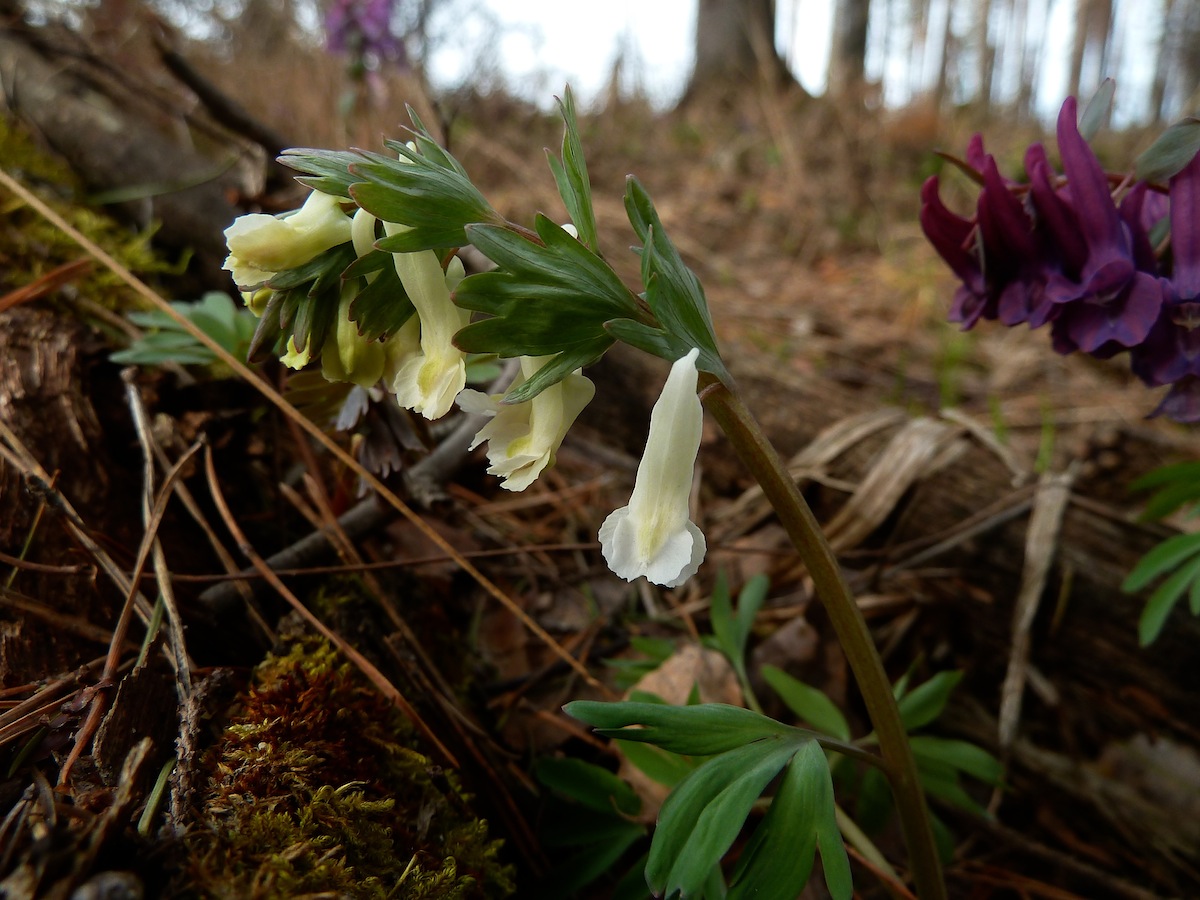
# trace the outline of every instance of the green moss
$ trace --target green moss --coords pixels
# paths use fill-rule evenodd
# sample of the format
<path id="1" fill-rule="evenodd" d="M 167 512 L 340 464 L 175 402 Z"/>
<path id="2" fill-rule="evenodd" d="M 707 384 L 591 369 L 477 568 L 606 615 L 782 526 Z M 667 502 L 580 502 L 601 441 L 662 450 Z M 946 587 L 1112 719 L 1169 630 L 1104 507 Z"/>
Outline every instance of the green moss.
<path id="1" fill-rule="evenodd" d="M 452 773 L 444 773 L 411 747 L 413 729 L 329 644 L 314 638 L 302 640 L 284 656 L 272 657 L 260 666 L 240 716 L 230 723 L 210 756 L 212 776 L 204 793 L 201 819 L 184 838 L 187 856 L 182 877 L 187 893 L 216 898 L 285 898 L 314 894 L 360 898 L 491 898 L 511 895 L 513 871 L 499 860 L 500 841 L 489 839 L 486 823 L 471 814 L 468 798 Z"/>
<path id="2" fill-rule="evenodd" d="M 151 249 L 152 231 L 137 233 L 85 205 L 80 184 L 66 165 L 38 147 L 25 131 L 9 119 L 0 114 L 0 157 L 8 173 L 32 189 L 82 234 L 99 245 L 130 270 L 143 273 L 175 271 Z M 91 258 L 75 241 L 13 195 L 0 190 L 0 294 L 32 282 L 68 263 Z M 73 280 L 81 294 L 109 309 L 139 308 L 145 306 L 117 276 L 96 263 Z"/>

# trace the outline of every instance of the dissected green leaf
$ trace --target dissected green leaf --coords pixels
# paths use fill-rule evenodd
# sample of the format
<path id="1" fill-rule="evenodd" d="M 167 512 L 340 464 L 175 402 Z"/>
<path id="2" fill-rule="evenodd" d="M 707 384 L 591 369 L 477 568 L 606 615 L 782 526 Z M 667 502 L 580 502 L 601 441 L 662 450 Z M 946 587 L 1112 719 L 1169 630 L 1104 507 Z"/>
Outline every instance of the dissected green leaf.
<path id="1" fill-rule="evenodd" d="M 691 755 L 709 755 L 721 753 L 762 738 L 784 735 L 813 736 L 808 732 L 788 726 L 747 709 L 724 704 L 704 704 L 682 707 L 639 702 L 625 702 L 573 701 L 563 708 L 568 714 L 593 726 L 599 734 L 613 738 L 651 743 L 673 752 Z"/>
<path id="2" fill-rule="evenodd" d="M 732 876 L 729 895 L 730 900 L 790 900 L 799 894 L 810 876 L 818 843 L 818 823 L 828 812 L 821 807 L 833 804 L 833 796 L 825 754 L 815 742 L 808 742 L 789 761 L 785 775 L 767 813 L 741 854 Z M 836 898 L 850 895 L 835 893 Z"/>
<path id="3" fill-rule="evenodd" d="M 966 741 L 930 736 L 915 736 L 910 738 L 910 745 L 918 762 L 925 761 L 932 764 L 946 765 L 970 775 L 991 786 L 1000 786 L 1003 781 L 1004 769 L 999 760 L 982 748 Z"/>
<path id="4" fill-rule="evenodd" d="M 379 270 L 375 277 L 360 290 L 351 302 L 350 317 L 356 323 L 360 335 L 368 340 L 385 339 L 399 330 L 416 311 L 394 267 L 390 266 Z"/>
<path id="5" fill-rule="evenodd" d="M 668 237 L 648 194 L 635 177 L 627 178 L 625 205 L 630 224 L 643 244 L 641 250 L 643 283 L 646 290 L 646 300 L 662 328 L 674 338 L 683 339 L 688 346 L 700 349 L 698 368 L 713 374 L 728 384 L 732 380 L 720 357 L 706 299 L 698 278 L 684 262 L 678 251 Z"/>
<path id="6" fill-rule="evenodd" d="M 906 729 L 910 731 L 915 730 L 935 720 L 942 712 L 951 694 L 962 678 L 962 671 L 947 672 L 938 673 L 928 680 L 900 698 L 898 702 L 900 714 Z"/>
<path id="7" fill-rule="evenodd" d="M 851 736 L 849 726 L 843 714 L 826 694 L 798 680 L 775 666 L 763 666 L 761 673 L 764 680 L 776 691 L 787 706 L 803 721 L 808 722 L 815 730 L 848 742 Z"/>
<path id="8" fill-rule="evenodd" d="M 688 354 L 691 348 L 684 339 L 673 336 L 666 331 L 628 318 L 619 318 L 606 321 L 603 326 L 612 337 L 642 351 L 669 361 L 674 361 Z"/>
<path id="9" fill-rule="evenodd" d="M 982 817 L 988 816 L 987 809 L 967 793 L 960 781 L 958 771 L 951 765 L 928 761 L 918 761 L 918 775 L 922 786 L 928 794 L 954 806 Z"/>
<path id="10" fill-rule="evenodd" d="M 1147 553 L 1138 561 L 1121 586 L 1122 591 L 1129 593 L 1137 592 L 1159 577 L 1175 569 L 1185 560 L 1200 553 L 1200 533 L 1178 534 L 1166 539 Z"/>
<path id="11" fill-rule="evenodd" d="M 355 151 L 335 151 L 306 148 L 285 149 L 277 161 L 283 165 L 303 173 L 297 181 L 323 193 L 346 198 L 350 198 L 349 187 L 359 179 L 350 173 L 349 168 L 351 164 L 361 159 L 361 154 Z"/>
<path id="12" fill-rule="evenodd" d="M 681 782 L 662 805 L 646 868 L 646 880 L 655 894 L 670 896 L 694 897 L 739 833 L 750 810 L 761 793 L 797 750 L 796 741 L 777 734 L 729 750 L 707 761 Z"/>
<path id="13" fill-rule="evenodd" d="M 324 251 L 302 265 L 276 273 L 266 282 L 266 287 L 277 292 L 282 292 L 303 287 L 321 280 L 340 279 L 342 272 L 357 258 L 353 246 L 349 241 Z"/>
<path id="14" fill-rule="evenodd" d="M 561 758 L 546 758 L 539 761 L 535 769 L 535 776 L 545 786 L 591 809 L 606 813 L 617 812 L 631 817 L 641 811 L 642 802 L 630 785 L 608 770 L 576 758 Z"/>
<path id="15" fill-rule="evenodd" d="M 591 186 L 579 131 L 573 94 L 568 85 L 558 105 L 565 125 L 561 154 L 561 161 L 548 152 L 548 160 L 560 195 L 579 236 L 579 241 L 591 251 L 598 253 L 598 241 L 597 228 L 593 209 Z"/>
<path id="16" fill-rule="evenodd" d="M 1135 175 L 1139 180 L 1164 181 L 1181 171 L 1200 151 L 1200 118 L 1188 117 L 1172 125 L 1144 152 L 1135 160 Z"/>
<path id="17" fill-rule="evenodd" d="M 617 744 L 625 758 L 634 766 L 654 781 L 667 787 L 674 787 L 700 764 L 693 758 L 664 750 L 652 744 L 618 740 Z"/>
<path id="18" fill-rule="evenodd" d="M 1181 479 L 1162 488 L 1149 498 L 1141 515 L 1142 521 L 1158 521 L 1175 512 L 1188 504 L 1200 501 L 1200 479 Z"/>
<path id="19" fill-rule="evenodd" d="M 127 316 L 131 321 L 150 332 L 132 343 L 128 348 L 110 354 L 110 360 L 120 364 L 155 365 L 172 362 L 184 365 L 206 365 L 215 361 L 217 355 L 198 341 L 175 320 L 160 310 L 132 311 Z M 173 301 L 172 308 L 203 331 L 233 355 L 244 355 L 257 329 L 257 321 L 252 315 L 223 292 L 211 291 L 195 302 Z"/>
<path id="20" fill-rule="evenodd" d="M 1133 492 L 1147 490 L 1154 487 L 1179 481 L 1186 481 L 1193 482 L 1200 481 L 1200 461 L 1187 461 L 1158 467 L 1134 480 L 1129 486 L 1129 490 Z"/>
<path id="21" fill-rule="evenodd" d="M 1139 620 L 1139 640 L 1142 646 L 1147 646 L 1155 641 L 1160 634 L 1173 608 L 1182 596 L 1200 576 L 1200 556 L 1196 556 L 1184 563 L 1153 592 Z"/>
<path id="22" fill-rule="evenodd" d="M 539 215 L 536 239 L 499 226 L 473 225 L 468 230 L 471 241 L 500 268 L 465 278 L 455 291 L 455 303 L 464 308 L 486 313 L 491 317 L 472 323 L 457 333 L 455 343 L 469 352 L 491 352 L 503 357 L 563 355 L 544 366 L 506 398 L 510 402 L 526 401 L 578 368 L 595 363 L 614 342 L 603 326 L 608 319 L 638 315 L 636 301 L 607 264 L 556 224 Z"/>
<path id="23" fill-rule="evenodd" d="M 873 767 L 868 767 L 862 774 L 857 793 L 855 809 L 855 820 L 863 830 L 872 833 L 880 832 L 887 823 L 894 809 L 894 801 L 889 782 L 882 771 Z"/>
<path id="24" fill-rule="evenodd" d="M 1087 103 L 1080 114 L 1078 126 L 1081 136 L 1087 141 L 1091 141 L 1099 132 L 1101 128 L 1107 121 L 1112 109 L 1116 86 L 1114 78 L 1105 78 L 1096 92 Z"/>

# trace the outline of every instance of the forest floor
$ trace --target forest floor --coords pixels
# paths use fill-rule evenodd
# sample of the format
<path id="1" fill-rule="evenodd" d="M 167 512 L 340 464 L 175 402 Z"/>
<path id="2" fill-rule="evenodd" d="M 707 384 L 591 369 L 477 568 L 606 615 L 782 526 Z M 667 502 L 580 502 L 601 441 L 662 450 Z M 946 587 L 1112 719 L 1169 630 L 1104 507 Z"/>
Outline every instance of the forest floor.
<path id="1" fill-rule="evenodd" d="M 606 570 L 594 535 L 607 513 L 625 503 L 665 364 L 616 350 L 590 373 L 598 391 L 547 474 L 522 495 L 501 491 L 476 452 L 440 468 L 419 495 L 395 472 L 388 478 L 416 515 L 389 516 L 363 498 L 357 477 L 264 400 L 258 388 L 211 366 L 142 366 L 125 375 L 107 357 L 130 338 L 120 320 L 143 301 L 22 201 L 3 191 L 0 302 L 1 491 L 0 752 L 0 892 L 7 896 L 561 896 L 566 842 L 597 859 L 604 845 L 583 843 L 589 813 L 540 783 L 548 759 L 580 758 L 630 778 L 643 802 L 639 836 L 581 895 L 605 897 L 645 850 L 661 790 L 559 708 L 570 699 L 620 697 L 633 683 L 668 700 L 744 700 L 731 668 L 704 645 L 719 576 L 737 591 L 760 574 L 771 584 L 750 636 L 751 678 L 771 715 L 796 721 L 760 678 L 771 664 L 827 693 L 860 735 L 870 730 L 843 657 L 809 581 L 722 435 L 706 423 L 694 506 L 711 551 L 698 576 L 672 592 L 621 581 Z M 621 198 L 630 171 L 648 188 L 671 237 L 704 283 L 724 356 L 832 538 L 894 678 L 964 672 L 946 711 L 924 733 L 970 740 L 1005 761 L 1005 788 L 966 785 L 984 816 L 940 803 L 951 897 L 1156 897 L 1200 894 L 1200 768 L 1194 619 L 1178 612 L 1154 648 L 1137 646 L 1138 599 L 1118 590 L 1131 564 L 1171 530 L 1137 523 L 1142 499 L 1127 486 L 1157 464 L 1196 458 L 1194 433 L 1146 415 L 1158 402 L 1116 361 L 1057 357 L 1045 335 L 986 323 L 968 334 L 943 321 L 955 284 L 923 238 L 916 219 L 920 183 L 979 126 L 1008 165 L 1039 127 L 912 112 L 845 111 L 819 101 L 747 90 L 735 104 L 656 114 L 637 102 L 615 103 L 583 120 L 603 250 L 631 284 L 637 271 Z M 537 211 L 564 218 L 542 151 L 562 140 L 559 120 L 499 95 L 452 98 L 433 108 L 415 94 L 423 118 L 448 124 L 448 144 L 500 212 L 523 223 Z M 371 144 L 381 128 L 396 137 L 394 110 L 321 131 L 309 105 L 290 119 L 270 102 L 271 83 L 225 76 L 225 89 L 301 145 Z M 281 587 L 219 593 L 251 549 L 266 558 L 317 533 L 331 533 L 336 552 L 300 557 Z M 384 436 L 410 471 L 447 432 L 374 410 L 365 437 L 334 436 L 360 455 Z M 176 277 L 135 252 L 124 226 L 89 226 L 169 298 L 232 286 Z M 5 170 L 81 221 L 88 204 L 56 167 L 5 161 Z M 153 605 L 128 587 L 139 562 L 146 597 L 166 588 L 174 601 L 156 640 L 141 648 Z M 1066 488 L 1060 527 L 1030 536 L 1030 513 L 1056 484 Z M 861 896 L 904 896 L 855 852 L 855 886 Z M 164 507 L 141 482 L 159 452 L 174 473 Z M 871 837 L 903 874 L 904 847 L 885 819 Z M 429 541 L 432 529 L 507 598 L 503 601 Z M 1145 138 L 1122 134 L 1104 149 L 1122 169 Z M 309 608 L 347 656 L 314 639 L 293 605 Z M 966 212 L 970 185 L 947 169 L 947 191 Z M 284 387 L 285 373 L 271 363 L 254 370 L 268 386 Z M 1023 706 L 1002 699 L 1004 679 L 1015 677 Z M 300 194 L 267 198 L 286 210 Z"/>

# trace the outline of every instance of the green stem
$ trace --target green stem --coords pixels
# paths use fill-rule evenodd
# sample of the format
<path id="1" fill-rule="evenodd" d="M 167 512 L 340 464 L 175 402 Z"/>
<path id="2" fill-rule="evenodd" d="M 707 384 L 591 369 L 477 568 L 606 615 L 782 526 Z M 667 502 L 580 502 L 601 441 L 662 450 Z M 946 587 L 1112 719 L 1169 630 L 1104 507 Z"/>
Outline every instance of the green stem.
<path id="1" fill-rule="evenodd" d="M 869 713 L 895 797 L 910 858 L 911 875 L 918 896 L 924 900 L 946 900 L 946 891 L 926 804 L 908 738 L 883 665 L 864 618 L 841 573 L 841 569 L 816 520 L 785 465 L 738 394 L 709 373 L 701 373 L 701 397 L 772 504 L 807 569 L 841 643 Z"/>

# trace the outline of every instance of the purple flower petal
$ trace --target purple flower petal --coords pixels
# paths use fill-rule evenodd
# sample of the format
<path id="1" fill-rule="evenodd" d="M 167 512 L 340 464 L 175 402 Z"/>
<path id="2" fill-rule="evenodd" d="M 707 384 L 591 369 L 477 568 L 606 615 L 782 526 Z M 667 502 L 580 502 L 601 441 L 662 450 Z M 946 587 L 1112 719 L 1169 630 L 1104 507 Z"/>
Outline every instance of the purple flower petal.
<path id="1" fill-rule="evenodd" d="M 1200 377 L 1192 375 L 1176 382 L 1161 403 L 1148 417 L 1151 418 L 1164 415 L 1173 420 L 1182 423 L 1200 423 Z"/>
<path id="2" fill-rule="evenodd" d="M 1120 222 L 1113 202 L 1106 175 L 1098 160 L 1078 130 L 1075 97 L 1068 97 L 1061 109 L 1057 125 L 1058 144 L 1069 186 L 1071 203 L 1077 215 L 1077 222 L 1093 258 L 1123 252 Z"/>
<path id="3" fill-rule="evenodd" d="M 1197 154 L 1182 170 L 1170 179 L 1171 246 L 1174 260 L 1173 265 L 1172 283 L 1178 298 L 1189 300 L 1200 297 L 1200 154 Z"/>
<path id="4" fill-rule="evenodd" d="M 1080 231 L 1075 211 L 1056 191 L 1053 185 L 1052 171 L 1042 145 L 1034 144 L 1027 150 L 1025 165 L 1031 181 L 1030 193 L 1038 221 L 1038 229 L 1054 247 L 1059 271 L 1069 277 L 1075 277 L 1083 267 L 1088 255 L 1087 246 Z"/>

